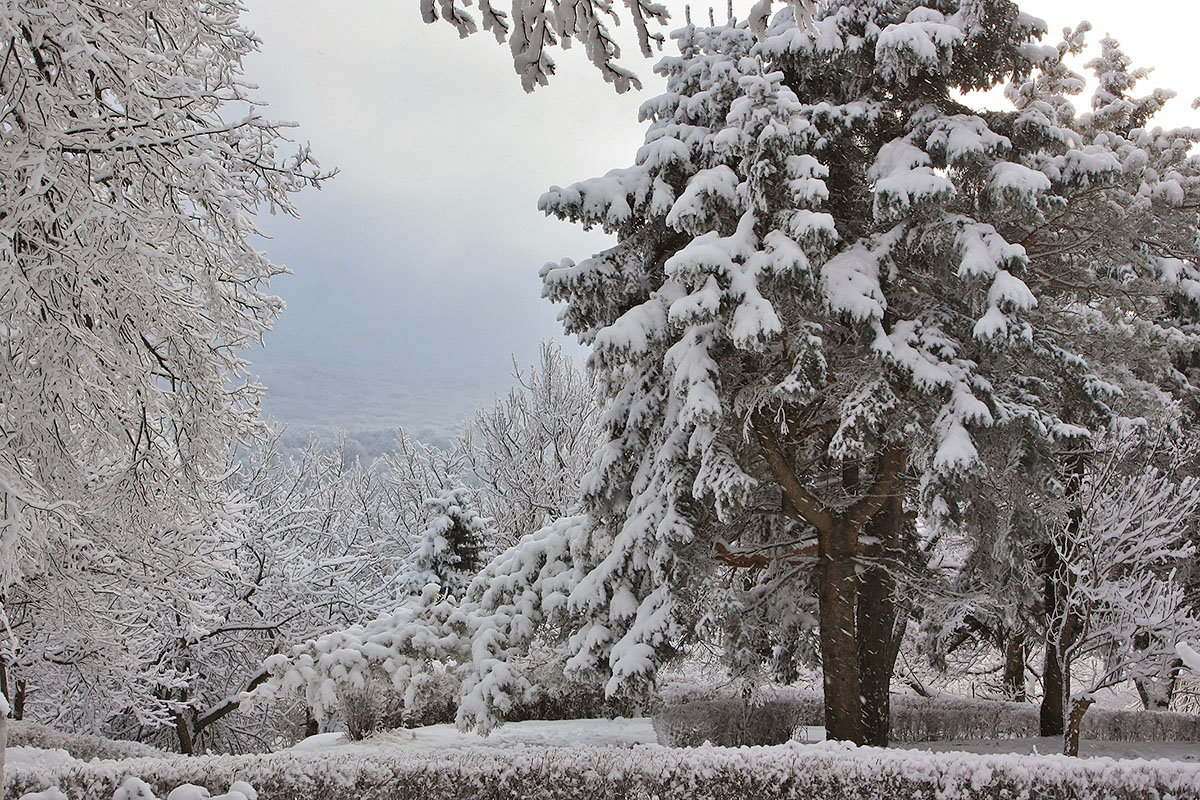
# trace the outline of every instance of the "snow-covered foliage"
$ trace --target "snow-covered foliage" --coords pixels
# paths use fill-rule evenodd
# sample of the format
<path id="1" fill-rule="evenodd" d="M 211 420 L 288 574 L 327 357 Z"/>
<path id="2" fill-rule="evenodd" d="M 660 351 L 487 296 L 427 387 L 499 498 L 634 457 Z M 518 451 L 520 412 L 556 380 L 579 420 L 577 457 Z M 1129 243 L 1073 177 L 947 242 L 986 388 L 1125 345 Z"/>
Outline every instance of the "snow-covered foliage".
<path id="1" fill-rule="evenodd" d="M 646 693 L 661 666 L 691 639 L 717 631 L 736 670 L 754 659 L 782 662 L 807 655 L 795 644 L 817 627 L 831 736 L 858 740 L 886 738 L 887 685 L 908 608 L 935 540 L 967 529 L 970 491 L 995 469 L 1004 438 L 1037 457 L 1048 483 L 1060 479 L 1062 457 L 1119 421 L 1113 399 L 1124 396 L 1161 406 L 1192 388 L 1176 357 L 1195 345 L 1188 288 L 1200 273 L 1194 202 L 1200 190 L 1200 161 L 1187 151 L 1199 133 L 1140 128 L 1166 97 L 1134 98 L 1114 42 L 1093 68 L 1106 77 L 1090 112 L 1077 115 L 1068 98 L 1084 86 L 1068 65 L 1082 48 L 1082 31 L 1056 46 L 1038 44 L 1046 26 L 1006 0 L 950 0 L 930 4 L 858 1 L 782 10 L 772 21 L 678 30 L 679 56 L 660 61 L 668 91 L 641 108 L 650 128 L 632 166 L 546 193 L 539 204 L 546 213 L 615 234 L 617 245 L 585 261 L 551 263 L 542 270 L 546 298 L 561 303 L 564 327 L 587 344 L 603 396 L 602 443 L 581 488 L 582 513 L 525 538 L 485 569 L 454 608 L 435 603 L 370 625 L 346 640 L 305 646 L 291 665 L 275 660 L 273 688 L 294 687 L 319 700 L 333 683 L 369 663 L 407 694 L 430 665 L 456 670 L 464 686 L 459 721 L 489 729 L 528 687 L 520 668 L 531 647 L 549 648 L 573 678 L 603 682 L 610 692 Z M 955 94 L 1005 84 L 1014 107 L 1007 111 L 973 111 Z M 924 543 L 912 523 L 922 515 Z"/>
<path id="2" fill-rule="evenodd" d="M 1034 738 L 1039 737 L 1039 713 L 1037 705 L 940 694 L 934 696 L 894 695 L 891 699 L 891 742 L 982 741 Z M 717 743 L 745 733 L 735 727 L 747 723 L 734 712 L 746 708 L 746 699 L 739 693 L 708 688 L 671 686 L 664 689 L 661 709 L 655 713 L 654 724 L 659 744 L 670 746 L 696 746 L 706 740 Z M 1083 720 L 1082 738 L 1093 741 L 1200 742 L 1200 715 L 1161 711 L 1130 710 L 1093 707 Z M 824 724 L 822 696 L 814 692 L 783 687 L 762 687 L 750 702 L 773 706 L 776 716 L 790 720 L 793 726 L 820 726 Z M 751 730 L 758 723 L 749 720 Z"/>
<path id="3" fill-rule="evenodd" d="M 579 497 L 579 485 L 600 442 L 598 426 L 600 415 L 596 386 L 590 375 L 580 370 L 558 346 L 545 341 L 542 346 L 538 363 L 525 370 L 514 369 L 515 387 L 489 407 L 481 407 L 454 444 L 463 461 L 464 480 L 479 485 L 478 502 L 482 513 L 493 520 L 501 550 L 516 543 L 521 537 L 575 511 Z"/>
<path id="4" fill-rule="evenodd" d="M 622 52 L 608 25 L 620 25 L 621 15 L 615 10 L 613 0 L 573 0 L 569 2 L 551 2 L 547 0 L 514 0 L 509 12 L 498 8 L 488 0 L 477 1 L 477 14 L 469 10 L 472 0 L 420 0 L 422 16 L 426 23 L 442 20 L 454 26 L 462 38 L 482 30 L 492 33 L 500 44 L 507 42 L 512 52 L 514 67 L 526 92 L 546 83 L 555 70 L 555 61 L 548 49 L 556 47 L 569 48 L 573 41 L 579 41 L 592 65 L 620 92 L 642 87 L 636 75 L 616 62 Z M 664 37 L 657 29 L 669 19 L 666 5 L 648 0 L 623 0 L 628 17 L 635 30 L 641 51 L 647 57 L 652 56 L 651 41 L 661 46 Z"/>
<path id="5" fill-rule="evenodd" d="M 193 555 L 208 559 L 207 570 L 176 596 L 159 597 L 175 588 L 175 583 L 141 589 L 142 611 L 111 622 L 100 641 L 70 636 L 32 615 L 9 594 L 9 616 L 21 647 L 11 654 L 6 671 L 26 717 L 73 729 L 133 739 L 184 751 L 261 749 L 301 733 L 304 712 L 249 719 L 235 714 L 239 694 L 262 680 L 261 660 L 298 640 L 353 623 L 393 606 L 398 593 L 391 584 L 408 554 L 409 542 L 403 537 L 388 537 L 395 525 L 379 475 L 355 463 L 345 465 L 342 450 L 315 447 L 285 457 L 276 436 L 249 454 L 224 484 L 232 502 L 226 526 Z M 170 601 L 182 608 L 164 613 L 156 604 Z"/>
<path id="6" fill-rule="evenodd" d="M 1192 797 L 1200 780 L 1200 766 L 1164 761 L 1124 761 L 1019 755 L 978 756 L 965 754 L 859 748 L 837 743 L 742 749 L 704 747 L 680 751 L 655 746 L 476 749 L 459 750 L 309 753 L 96 763 L 44 769 L 14 770 L 11 786 L 17 796 L 55 786 L 77 800 L 113 800 L 115 790 L 132 777 L 144 782 L 155 796 L 165 799 L 174 788 L 190 783 L 218 796 L 243 782 L 264 800 L 419 797 L 431 800 L 458 800 L 473 797 L 617 800 L 630 797 L 657 797 L 661 800 L 685 800 L 703 794 L 718 797 L 751 797 L 771 800 L 801 796 L 837 798 L 876 797 L 885 800 L 921 800 L 1008 797 L 1137 799 L 1148 797 Z"/>
<path id="7" fill-rule="evenodd" d="M 221 1 L 200 5 L 169 0 L 101 5 L 73 0 L 4 3 L 0 18 L 4 55 L 0 78 L 0 367 L 0 579 L 6 619 L 4 660 L 82 669 L 76 680 L 82 693 L 131 686 L 119 704 L 129 712 L 151 716 L 141 688 L 175 686 L 179 673 L 142 660 L 144 637 L 207 627 L 214 613 L 199 588 L 230 564 L 222 543 L 238 525 L 238 504 L 223 488 L 232 446 L 258 435 L 258 387 L 250 380 L 242 353 L 268 330 L 283 304 L 267 292 L 268 279 L 282 272 L 250 241 L 257 234 L 252 217 L 261 207 L 294 214 L 290 195 L 324 177 L 305 148 L 290 148 L 282 125 L 263 118 L 242 76 L 242 60 L 258 42 L 239 22 L 240 4 Z"/>
<path id="8" fill-rule="evenodd" d="M 243 781 L 235 781 L 226 792 L 214 795 L 205 787 L 187 783 L 177 786 L 162 794 L 161 800 L 258 800 L 258 794 L 253 787 Z M 136 777 L 128 777 L 111 793 L 111 800 L 160 800 L 160 796 L 144 781 Z M 20 800 L 68 800 L 68 796 L 57 787 L 50 788 L 21 795 Z"/>
<path id="9" fill-rule="evenodd" d="M 491 520 L 480 516 L 472 506 L 473 494 L 469 489 L 460 487 L 446 490 L 424 501 L 423 507 L 427 515 L 427 524 L 413 540 L 411 551 L 397 579 L 397 589 L 409 594 L 422 596 L 427 586 L 433 585 L 441 596 L 460 596 L 467 583 L 486 561 L 486 548 L 495 538 Z"/>
<path id="10" fill-rule="evenodd" d="M 142 743 L 113 739 L 87 734 L 73 734 L 65 733 L 50 726 L 23 720 L 9 720 L 8 735 L 8 745 L 14 747 L 25 747 L 46 750 L 61 750 L 82 761 L 89 761 L 93 759 L 114 760 L 137 758 L 168 757 L 169 754 Z"/>

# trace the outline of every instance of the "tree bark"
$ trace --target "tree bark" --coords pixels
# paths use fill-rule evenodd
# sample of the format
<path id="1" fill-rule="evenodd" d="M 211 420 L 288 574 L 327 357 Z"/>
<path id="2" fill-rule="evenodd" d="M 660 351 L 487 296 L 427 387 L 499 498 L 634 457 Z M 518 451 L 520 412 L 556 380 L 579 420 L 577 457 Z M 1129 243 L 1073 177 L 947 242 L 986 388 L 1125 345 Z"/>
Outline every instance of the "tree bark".
<path id="1" fill-rule="evenodd" d="M 857 621 L 864 744 L 886 747 L 889 741 L 890 727 L 890 683 L 899 649 L 901 634 L 898 630 L 895 569 L 899 566 L 897 559 L 903 536 L 903 497 L 893 496 L 867 525 L 866 534 L 878 542 L 868 553 L 868 566 L 860 573 Z"/>
<path id="2" fill-rule="evenodd" d="M 1042 675 L 1043 695 L 1039 713 L 1040 735 L 1044 737 L 1062 735 L 1064 728 L 1064 707 L 1063 698 L 1070 690 L 1070 675 L 1063 670 L 1058 657 L 1056 637 L 1051 632 L 1047 637 Z"/>
<path id="3" fill-rule="evenodd" d="M 1079 749 L 1082 721 L 1088 709 L 1094 701 L 1090 698 L 1075 698 L 1071 700 L 1069 717 L 1063 737 L 1063 754 L 1069 756 L 1077 756 Z"/>
<path id="4" fill-rule="evenodd" d="M 186 755 L 194 755 L 194 742 L 191 729 L 183 712 L 176 710 L 171 712 L 174 720 L 174 725 L 179 745 L 179 752 Z"/>
<path id="5" fill-rule="evenodd" d="M 784 495 L 784 505 L 817 530 L 818 548 L 817 578 L 826 735 L 830 739 L 866 743 L 863 712 L 865 703 L 860 666 L 862 640 L 858 624 L 860 595 L 857 568 L 859 540 L 864 527 L 891 502 L 903 503 L 903 473 L 907 464 L 907 450 L 902 444 L 890 445 L 878 454 L 875 481 L 860 492 L 858 465 L 843 465 L 843 488 L 860 498 L 847 509 L 835 510 L 810 493 L 793 468 L 774 432 L 774 421 L 760 415 L 754 426 L 767 462 Z M 881 677 L 872 672 L 872 687 L 883 686 L 884 700 L 872 710 L 872 724 L 887 735 L 889 706 L 886 697 L 895 655 L 889 656 L 893 628 L 890 624 L 880 652 L 886 655 L 877 665 L 887 672 Z"/>
<path id="6" fill-rule="evenodd" d="M 1025 635 L 1023 631 L 1010 631 L 1004 640 L 1004 664 L 1003 681 L 1005 696 L 1013 702 L 1025 702 L 1026 696 L 1025 670 L 1026 666 Z"/>
<path id="7" fill-rule="evenodd" d="M 857 537 L 853 531 L 843 524 L 831 530 L 819 532 L 820 550 L 817 572 L 819 600 L 820 637 L 826 732 L 827 738 L 863 743 L 862 706 L 858 640 L 856 628 L 858 581 L 853 556 Z"/>

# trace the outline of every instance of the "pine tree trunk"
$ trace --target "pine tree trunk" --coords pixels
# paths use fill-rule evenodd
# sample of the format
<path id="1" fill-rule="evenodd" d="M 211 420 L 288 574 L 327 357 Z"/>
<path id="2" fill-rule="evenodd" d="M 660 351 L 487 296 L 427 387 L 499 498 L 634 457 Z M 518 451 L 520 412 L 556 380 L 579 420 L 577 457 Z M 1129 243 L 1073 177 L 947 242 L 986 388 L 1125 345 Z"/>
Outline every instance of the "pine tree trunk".
<path id="1" fill-rule="evenodd" d="M 1008 633 L 1004 643 L 1004 661 L 1003 684 L 1006 697 L 1010 700 L 1016 702 L 1025 702 L 1026 696 L 1025 670 L 1026 666 L 1025 639 L 1024 632 L 1018 631 Z"/>
<path id="2" fill-rule="evenodd" d="M 857 535 L 848 525 L 839 524 L 826 531 L 819 531 L 820 558 L 817 570 L 819 599 L 820 639 L 824 695 L 826 738 L 863 743 L 862 706 L 858 641 L 856 633 L 856 614 L 858 586 L 854 557 Z"/>
<path id="3" fill-rule="evenodd" d="M 892 497 L 868 525 L 865 533 L 878 541 L 869 566 L 860 573 L 857 621 L 864 744 L 887 747 L 890 731 L 890 681 L 898 654 L 901 635 L 897 630 L 896 582 L 893 570 L 903 535 L 903 497 Z"/>

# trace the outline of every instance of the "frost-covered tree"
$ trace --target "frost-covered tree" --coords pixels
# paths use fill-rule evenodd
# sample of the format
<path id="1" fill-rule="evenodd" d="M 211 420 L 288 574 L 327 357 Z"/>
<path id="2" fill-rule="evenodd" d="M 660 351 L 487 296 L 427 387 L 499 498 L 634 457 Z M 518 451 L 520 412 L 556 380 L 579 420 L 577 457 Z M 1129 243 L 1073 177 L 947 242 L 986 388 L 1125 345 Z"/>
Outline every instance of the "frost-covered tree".
<path id="1" fill-rule="evenodd" d="M 9 613 L 18 646 L 9 661 L 13 686 L 28 717 L 71 729 L 143 741 L 182 752 L 259 750 L 299 734 L 304 712 L 249 716 L 237 713 L 240 693 L 253 688 L 265 678 L 261 661 L 301 640 L 348 626 L 394 607 L 397 577 L 410 553 L 407 539 L 393 535 L 396 521 L 380 472 L 346 462 L 344 447 L 312 444 L 300 452 L 282 453 L 278 435 L 246 455 L 225 484 L 232 499 L 217 537 L 182 539 L 176 545 L 207 563 L 205 573 L 189 566 L 187 591 L 154 570 L 143 580 L 114 570 L 108 582 L 94 577 L 74 588 L 96 619 L 87 629 L 79 608 L 56 619 L 70 621 L 68 630 L 14 601 Z M 87 592 L 95 591 L 130 602 L 110 600 L 102 617 Z M 38 589 L 38 581 L 25 581 L 13 598 Z M 164 585 L 175 594 L 153 602 Z"/>
<path id="2" fill-rule="evenodd" d="M 1177 572 L 1196 556 L 1185 534 L 1195 525 L 1200 507 L 1200 483 L 1192 476 L 1176 481 L 1152 466 L 1138 463 L 1132 474 L 1121 461 L 1129 455 L 1126 448 L 1118 448 L 1090 470 L 1079 490 L 1080 512 L 1055 531 L 1051 542 L 1057 553 L 1063 600 L 1050 618 L 1048 642 L 1055 646 L 1064 674 L 1070 677 L 1073 667 L 1087 666 L 1086 688 L 1072 690 L 1072 680 L 1063 681 L 1065 718 L 1064 754 L 1077 755 L 1082 720 L 1097 691 L 1131 679 L 1156 706 L 1166 708 L 1181 666 L 1176 645 L 1200 636 L 1200 621 L 1186 605 Z"/>
<path id="3" fill-rule="evenodd" d="M 567 2 L 551 2 L 547 0 L 513 0 L 510 11 L 499 9 L 488 0 L 481 0 L 476 4 L 478 17 L 469 8 L 470 0 L 421 0 L 422 18 L 428 23 L 442 20 L 454 26 L 463 38 L 482 29 L 494 35 L 498 43 L 508 43 L 512 53 L 514 67 L 526 92 L 546 83 L 555 71 L 555 62 L 550 50 L 556 47 L 567 49 L 576 41 L 581 44 L 590 62 L 619 93 L 642 86 L 635 74 L 616 62 L 621 56 L 621 49 L 610 28 L 610 23 L 620 25 L 621 17 L 612 0 L 571 0 Z M 656 29 L 668 21 L 669 13 L 663 4 L 646 0 L 624 0 L 627 15 L 635 30 L 641 52 L 646 58 L 652 55 L 651 42 L 661 45 L 664 36 Z"/>
<path id="4" fill-rule="evenodd" d="M 456 442 L 456 451 L 462 455 L 468 480 L 479 485 L 478 499 L 481 513 L 492 519 L 502 548 L 515 544 L 520 537 L 572 512 L 578 501 L 580 482 L 599 443 L 598 426 L 600 412 L 594 380 L 576 366 L 558 346 L 547 342 L 542 345 L 538 364 L 525 371 L 515 370 L 516 387 L 489 406 L 480 408 Z"/>
<path id="5" fill-rule="evenodd" d="M 282 271 L 251 243 L 254 213 L 262 206 L 292 214 L 291 194 L 323 177 L 305 148 L 286 153 L 282 126 L 263 118 L 242 77 L 242 59 L 258 42 L 239 22 L 240 5 L 222 0 L 202 4 L 153 0 L 147 3 L 40 0 L 4 3 L 0 16 L 0 321 L 0 583 L 6 614 L 18 614 L 48 634 L 60 630 L 60 644 L 38 649 L 50 659 L 95 653 L 100 664 L 122 663 L 116 628 L 88 621 L 142 613 L 152 626 L 159 611 L 194 618 L 193 589 L 213 568 L 204 557 L 219 534 L 228 501 L 221 486 L 233 444 L 256 435 L 258 387 L 250 382 L 241 352 L 269 328 L 283 304 L 267 292 L 267 280 Z"/>

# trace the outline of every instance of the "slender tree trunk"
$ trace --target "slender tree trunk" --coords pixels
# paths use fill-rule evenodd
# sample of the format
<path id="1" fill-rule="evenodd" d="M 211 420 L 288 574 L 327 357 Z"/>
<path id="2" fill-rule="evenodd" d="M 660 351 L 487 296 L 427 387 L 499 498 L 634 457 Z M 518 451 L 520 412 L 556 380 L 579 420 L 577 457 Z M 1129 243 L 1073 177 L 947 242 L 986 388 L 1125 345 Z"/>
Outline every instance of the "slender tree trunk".
<path id="1" fill-rule="evenodd" d="M 1078 756 L 1083 717 L 1094 701 L 1089 698 L 1075 698 L 1070 701 L 1070 707 L 1069 716 L 1063 738 L 1063 754 L 1069 756 Z"/>
<path id="2" fill-rule="evenodd" d="M 19 678 L 15 682 L 15 689 L 13 694 L 12 707 L 12 718 L 18 720 L 23 720 L 23 714 L 26 696 L 26 680 Z"/>
<path id="3" fill-rule="evenodd" d="M 1045 737 L 1062 735 L 1064 728 L 1064 697 L 1070 694 L 1070 678 L 1069 671 L 1065 673 L 1059 660 L 1057 636 L 1051 631 L 1047 636 L 1043 666 L 1043 695 L 1039 713 L 1040 735 Z"/>
<path id="4" fill-rule="evenodd" d="M 1003 682 L 1005 694 L 1008 699 L 1015 702 L 1025 702 L 1026 696 L 1025 670 L 1026 666 L 1025 634 L 1021 631 L 1010 631 L 1004 640 L 1004 663 Z"/>
<path id="5" fill-rule="evenodd" d="M 819 532 L 820 556 L 817 570 L 819 598 L 820 640 L 824 695 L 826 738 L 863 743 L 862 706 L 856 614 L 858 591 L 858 580 L 854 558 L 857 536 L 854 530 L 843 523 Z"/>
<path id="6" fill-rule="evenodd" d="M 1051 541 L 1046 548 L 1043 569 L 1045 611 L 1047 624 L 1043 678 L 1043 697 L 1040 713 L 1040 732 L 1043 737 L 1063 735 L 1067 700 L 1071 697 L 1071 663 L 1063 663 L 1060 655 L 1070 651 L 1078 631 L 1076 616 L 1068 605 L 1071 576 L 1064 566 L 1057 550 Z M 1069 511 L 1066 532 L 1069 541 L 1078 535 L 1082 524 L 1082 509 L 1077 502 L 1083 479 L 1085 464 L 1082 454 L 1073 454 L 1067 457 L 1065 475 L 1065 496 L 1072 505 Z"/>
<path id="7" fill-rule="evenodd" d="M 179 752 L 186 755 L 190 755 L 194 754 L 194 743 L 191 730 L 183 713 L 176 711 L 172 713 L 174 720 L 174 725 L 177 736 L 179 747 Z"/>
<path id="8" fill-rule="evenodd" d="M 5 783 L 4 772 L 7 742 L 7 714 L 0 714 L 0 797 L 5 797 Z"/>

